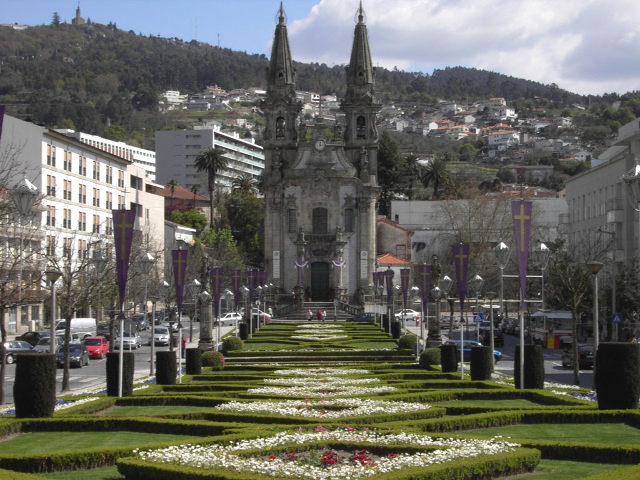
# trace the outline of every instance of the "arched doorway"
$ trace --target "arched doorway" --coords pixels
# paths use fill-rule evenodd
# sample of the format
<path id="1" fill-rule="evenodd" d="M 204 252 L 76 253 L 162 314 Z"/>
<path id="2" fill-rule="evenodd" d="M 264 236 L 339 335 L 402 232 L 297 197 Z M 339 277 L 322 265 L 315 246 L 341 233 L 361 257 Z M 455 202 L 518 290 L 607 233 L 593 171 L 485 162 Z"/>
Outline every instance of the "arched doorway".
<path id="1" fill-rule="evenodd" d="M 315 262 L 311 264 L 311 297 L 314 302 L 323 301 L 330 301 L 330 264 L 323 262 Z"/>

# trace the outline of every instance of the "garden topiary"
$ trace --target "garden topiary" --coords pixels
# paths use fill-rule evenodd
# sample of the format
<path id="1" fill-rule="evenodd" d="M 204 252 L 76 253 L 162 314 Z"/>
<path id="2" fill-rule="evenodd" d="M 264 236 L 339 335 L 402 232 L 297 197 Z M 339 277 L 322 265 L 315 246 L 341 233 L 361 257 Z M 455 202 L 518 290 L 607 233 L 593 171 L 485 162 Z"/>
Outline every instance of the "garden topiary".
<path id="1" fill-rule="evenodd" d="M 186 348 L 186 373 L 192 375 L 197 375 L 201 374 L 202 368 L 202 357 L 201 359 L 202 352 L 197 348 Z"/>
<path id="2" fill-rule="evenodd" d="M 399 339 L 401 335 L 401 323 L 398 321 L 393 320 L 391 324 L 391 334 L 393 339 Z"/>
<path id="3" fill-rule="evenodd" d="M 382 329 L 383 331 L 388 333 L 390 331 L 389 326 L 389 318 L 388 314 L 383 314 L 382 317 L 381 321 Z"/>
<path id="4" fill-rule="evenodd" d="M 244 345 L 243 341 L 239 338 L 234 336 L 229 336 L 224 339 L 222 343 L 222 349 L 225 353 L 230 351 L 241 350 Z"/>
<path id="5" fill-rule="evenodd" d="M 220 352 L 212 351 L 207 351 L 202 354 L 202 362 L 203 366 L 211 367 L 214 370 L 222 370 L 225 364 L 225 360 L 223 356 Z"/>
<path id="6" fill-rule="evenodd" d="M 238 325 L 239 330 L 239 335 L 241 340 L 247 340 L 248 338 L 249 329 L 248 328 L 248 324 L 245 322 L 243 322 Z"/>
<path id="7" fill-rule="evenodd" d="M 177 369 L 176 351 L 158 351 L 156 354 L 156 383 L 162 385 L 176 385 Z"/>
<path id="8" fill-rule="evenodd" d="M 107 355 L 106 369 L 107 391 L 107 396 L 118 396 L 119 390 L 119 352 L 109 352 Z M 133 382 L 135 362 L 135 357 L 133 352 L 123 352 L 123 366 L 122 389 L 122 396 L 131 396 L 133 392 Z"/>
<path id="9" fill-rule="evenodd" d="M 599 344 L 595 359 L 594 383 L 598 401 L 598 408 L 602 410 L 607 409 L 637 409 L 640 396 L 640 346 L 634 343 L 604 342 Z"/>
<path id="10" fill-rule="evenodd" d="M 404 335 L 399 338 L 398 343 L 398 348 L 401 349 L 408 349 L 414 351 L 416 348 L 416 344 L 417 340 L 416 336 L 412 335 Z"/>
<path id="11" fill-rule="evenodd" d="M 424 350 L 419 358 L 419 364 L 421 368 L 428 370 L 436 370 L 440 364 L 441 360 L 441 352 L 440 348 L 436 347 L 432 347 Z"/>
<path id="12" fill-rule="evenodd" d="M 56 388 L 56 358 L 54 354 L 32 354 L 20 354 L 16 356 L 16 363 L 15 380 L 13 390 L 16 418 L 41 417 L 52 417 L 54 412 Z"/>
<path id="13" fill-rule="evenodd" d="M 458 357 L 456 345 L 450 344 L 452 345 L 442 345 L 440 348 L 441 360 L 441 364 L 442 372 L 456 372 L 458 369 Z"/>
<path id="14" fill-rule="evenodd" d="M 543 349 L 541 345 L 525 345 L 524 354 L 524 389 L 540 389 L 544 388 L 544 375 L 545 377 Z M 520 389 L 520 345 L 516 345 L 515 349 L 514 366 L 514 386 Z"/>
<path id="15" fill-rule="evenodd" d="M 490 379 L 493 368 L 493 354 L 490 347 L 486 346 L 479 346 L 471 348 L 471 364 L 470 371 L 472 380 L 482 381 Z"/>

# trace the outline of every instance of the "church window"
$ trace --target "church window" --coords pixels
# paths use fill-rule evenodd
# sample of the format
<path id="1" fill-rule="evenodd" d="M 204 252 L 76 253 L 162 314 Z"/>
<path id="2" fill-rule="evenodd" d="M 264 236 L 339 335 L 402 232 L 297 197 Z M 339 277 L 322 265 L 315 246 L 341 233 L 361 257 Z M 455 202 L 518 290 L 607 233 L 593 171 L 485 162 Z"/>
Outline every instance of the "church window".
<path id="1" fill-rule="evenodd" d="M 289 208 L 287 211 L 287 228 L 288 233 L 296 233 L 297 231 L 297 212 L 295 208 Z"/>
<path id="2" fill-rule="evenodd" d="M 314 234 L 327 234 L 327 220 L 328 216 L 327 209 L 319 207 L 313 209 L 312 214 L 312 226 Z"/>
<path id="3" fill-rule="evenodd" d="M 344 231 L 347 232 L 353 232 L 354 230 L 354 210 L 350 208 L 348 208 L 344 210 Z"/>
<path id="4" fill-rule="evenodd" d="M 358 116 L 356 120 L 356 134 L 357 138 L 362 138 L 362 139 L 366 138 L 366 121 L 364 116 Z"/>
<path id="5" fill-rule="evenodd" d="M 276 121 L 276 139 L 284 139 L 285 135 L 285 119 L 282 117 L 278 117 Z"/>

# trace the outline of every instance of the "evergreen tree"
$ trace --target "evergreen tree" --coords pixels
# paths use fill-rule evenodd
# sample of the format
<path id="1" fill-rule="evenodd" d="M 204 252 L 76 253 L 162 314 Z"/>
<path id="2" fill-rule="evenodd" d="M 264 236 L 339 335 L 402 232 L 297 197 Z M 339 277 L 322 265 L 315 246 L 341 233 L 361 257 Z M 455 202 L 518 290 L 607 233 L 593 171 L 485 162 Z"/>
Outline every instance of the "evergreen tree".
<path id="1" fill-rule="evenodd" d="M 197 170 L 197 171 L 206 173 L 207 177 L 210 203 L 210 226 L 213 228 L 215 216 L 214 201 L 215 179 L 219 170 L 227 168 L 227 159 L 223 156 L 224 152 L 222 149 L 209 147 L 201 151 L 196 158 L 194 164 Z"/>
<path id="2" fill-rule="evenodd" d="M 52 22 L 51 20 L 51 25 L 58 26 L 60 25 L 60 18 L 58 13 L 57 11 L 53 13 Z"/>

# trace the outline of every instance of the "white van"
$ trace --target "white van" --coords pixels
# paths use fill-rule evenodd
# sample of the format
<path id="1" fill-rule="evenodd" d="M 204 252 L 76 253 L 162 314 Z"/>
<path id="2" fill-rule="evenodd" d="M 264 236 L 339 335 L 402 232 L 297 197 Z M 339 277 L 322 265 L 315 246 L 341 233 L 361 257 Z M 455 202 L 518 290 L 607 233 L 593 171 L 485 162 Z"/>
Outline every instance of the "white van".
<path id="1" fill-rule="evenodd" d="M 81 339 L 86 336 L 96 336 L 97 332 L 97 320 L 94 318 L 71 318 L 70 331 L 73 333 L 77 333 Z M 58 319 L 55 326 L 56 334 L 62 334 L 63 336 L 66 326 L 66 320 L 62 319 Z"/>

